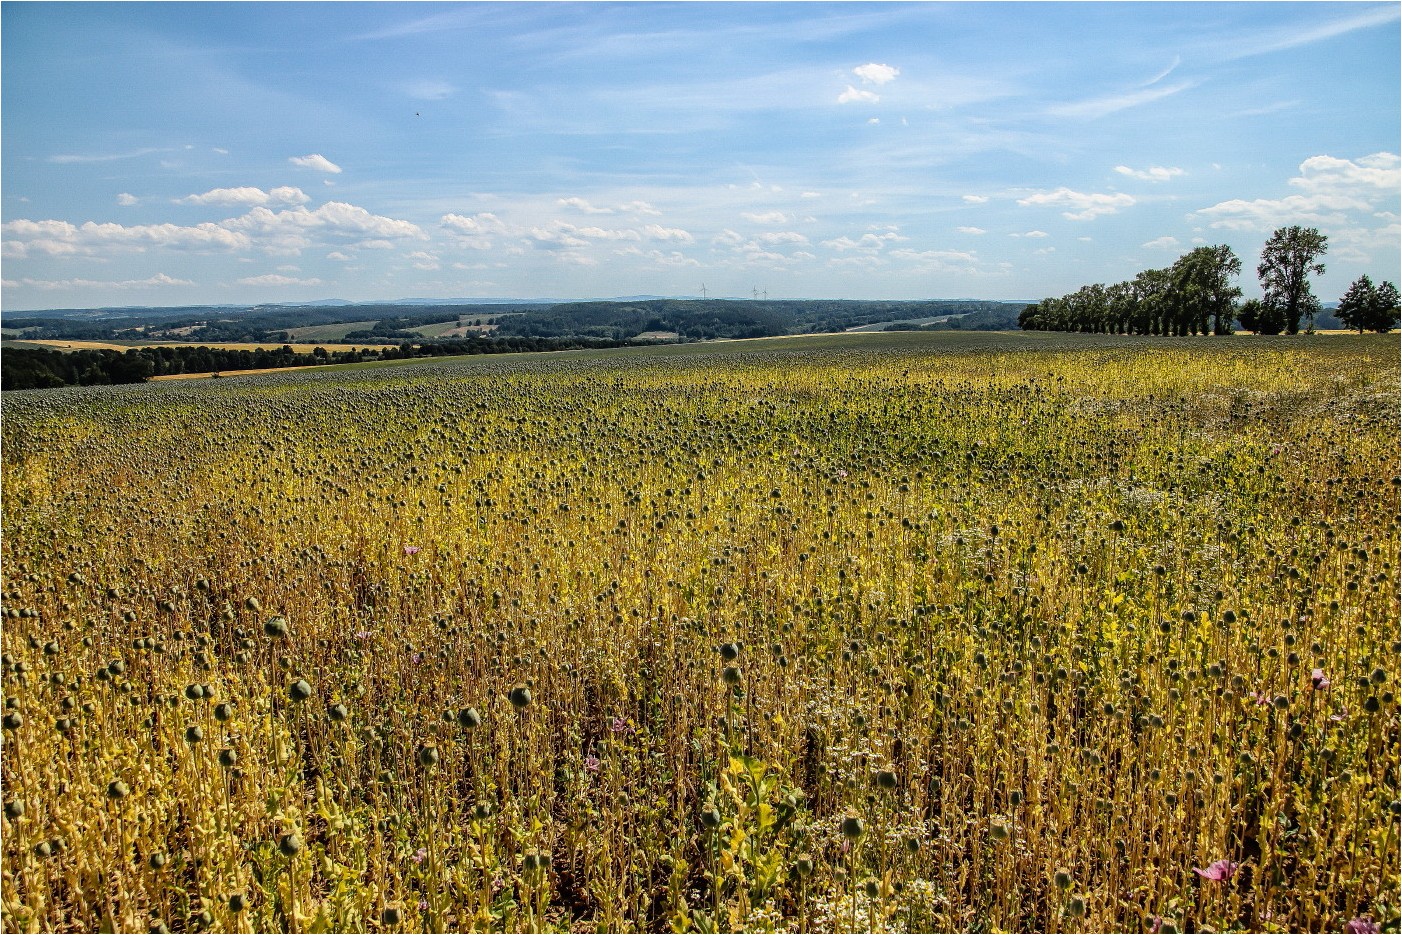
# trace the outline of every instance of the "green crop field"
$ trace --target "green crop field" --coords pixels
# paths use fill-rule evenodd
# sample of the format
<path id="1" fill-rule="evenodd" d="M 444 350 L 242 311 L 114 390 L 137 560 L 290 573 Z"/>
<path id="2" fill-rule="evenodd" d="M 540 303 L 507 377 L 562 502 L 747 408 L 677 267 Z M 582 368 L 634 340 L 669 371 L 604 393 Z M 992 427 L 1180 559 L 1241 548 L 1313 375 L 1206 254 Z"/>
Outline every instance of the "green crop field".
<path id="1" fill-rule="evenodd" d="M 443 359 L 143 385 L 6 393 L 3 435 L 4 930 L 9 931 L 1338 931 L 1361 915 L 1398 929 L 1398 342 L 1392 337 L 1186 339 L 941 332 L 839 335 L 567 353 Z"/>

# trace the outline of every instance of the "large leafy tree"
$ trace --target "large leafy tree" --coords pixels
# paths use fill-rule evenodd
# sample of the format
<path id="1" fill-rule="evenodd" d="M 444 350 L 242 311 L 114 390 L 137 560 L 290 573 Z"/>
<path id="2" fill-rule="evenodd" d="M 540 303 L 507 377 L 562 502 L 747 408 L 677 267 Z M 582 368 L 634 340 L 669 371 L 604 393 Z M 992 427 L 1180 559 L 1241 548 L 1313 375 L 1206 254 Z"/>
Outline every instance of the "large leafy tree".
<path id="1" fill-rule="evenodd" d="M 1257 272 L 1265 294 L 1263 304 L 1283 315 L 1286 333 L 1298 334 L 1301 319 L 1307 316 L 1311 322 L 1319 304 L 1311 292 L 1309 276 L 1324 274 L 1325 266 L 1320 260 L 1327 250 L 1328 238 L 1316 229 L 1296 225 L 1277 229 L 1266 242 Z"/>
<path id="2" fill-rule="evenodd" d="M 1208 333 L 1210 321 L 1211 333 L 1218 335 L 1230 334 L 1240 289 L 1231 282 L 1241 271 L 1242 263 L 1228 245 L 1200 246 L 1180 258 L 1171 269 L 1172 290 L 1181 315 L 1190 333 Z"/>
<path id="3" fill-rule="evenodd" d="M 1399 294 L 1396 286 L 1386 281 L 1375 287 L 1369 276 L 1363 275 L 1354 281 L 1341 299 L 1337 312 L 1337 317 L 1350 328 L 1356 328 L 1361 335 L 1366 329 L 1385 333 L 1397 325 L 1399 310 Z"/>

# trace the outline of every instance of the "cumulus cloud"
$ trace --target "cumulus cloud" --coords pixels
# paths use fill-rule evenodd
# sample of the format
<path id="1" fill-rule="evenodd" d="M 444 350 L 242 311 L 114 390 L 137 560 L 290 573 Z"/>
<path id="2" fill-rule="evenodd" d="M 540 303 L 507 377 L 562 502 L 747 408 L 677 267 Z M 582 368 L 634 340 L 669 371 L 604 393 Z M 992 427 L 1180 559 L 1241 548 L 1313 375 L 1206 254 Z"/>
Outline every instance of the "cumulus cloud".
<path id="1" fill-rule="evenodd" d="M 899 69 L 890 65 L 874 63 L 869 63 L 853 68 L 851 72 L 866 82 L 878 85 L 883 85 L 895 79 L 900 73 Z"/>
<path id="2" fill-rule="evenodd" d="M 980 235 L 986 233 L 985 229 L 972 226 L 960 226 L 955 229 L 961 233 L 973 235 Z"/>
<path id="3" fill-rule="evenodd" d="M 694 242 L 694 238 L 688 231 L 678 228 L 668 228 L 653 224 L 645 227 L 644 232 L 649 237 L 656 240 L 675 241 L 686 243 Z"/>
<path id="4" fill-rule="evenodd" d="M 1010 237 L 1019 238 L 1029 238 L 1038 239 L 1050 236 L 1048 233 L 1040 230 L 1033 230 L 1024 232 L 1016 232 L 1009 234 Z"/>
<path id="5" fill-rule="evenodd" d="M 440 266 L 438 257 L 426 251 L 418 251 L 405 254 L 405 259 L 409 259 L 415 269 L 426 271 L 438 270 Z"/>
<path id="6" fill-rule="evenodd" d="M 1143 181 L 1163 182 L 1186 173 L 1182 168 L 1174 167 L 1152 166 L 1141 170 L 1137 170 L 1123 165 L 1119 165 L 1113 170 L 1120 174 Z"/>
<path id="7" fill-rule="evenodd" d="M 138 204 L 139 200 L 136 196 L 126 192 L 117 194 L 117 203 L 121 206 L 132 206 Z"/>
<path id="8" fill-rule="evenodd" d="M 342 202 L 329 202 L 313 210 L 300 206 L 278 211 L 259 206 L 240 217 L 222 222 L 222 226 L 232 231 L 245 232 L 257 239 L 259 247 L 270 252 L 295 253 L 311 245 L 317 237 L 361 238 L 385 240 L 410 239 L 428 239 L 423 231 L 411 222 L 372 214 L 364 208 Z"/>
<path id="9" fill-rule="evenodd" d="M 895 259 L 912 263 L 923 271 L 961 271 L 972 272 L 977 263 L 976 255 L 970 252 L 933 250 L 919 251 L 903 248 L 890 251 L 889 256 Z"/>
<path id="10" fill-rule="evenodd" d="M 295 165 L 330 174 L 341 174 L 342 169 L 321 154 L 310 154 L 302 157 L 290 157 L 289 161 Z"/>
<path id="11" fill-rule="evenodd" d="M 1212 228 L 1248 231 L 1268 231 L 1284 224 L 1310 224 L 1322 227 L 1345 227 L 1360 221 L 1357 215 L 1374 213 L 1389 204 L 1395 205 L 1400 183 L 1399 168 L 1402 162 L 1396 154 L 1379 153 L 1352 160 L 1324 155 L 1307 158 L 1299 167 L 1299 174 L 1286 183 L 1300 192 L 1275 199 L 1233 199 L 1199 210 L 1196 214 L 1209 218 Z"/>
<path id="12" fill-rule="evenodd" d="M 1017 201 L 1018 205 L 1033 207 L 1064 207 L 1068 209 L 1062 212 L 1062 216 L 1069 220 L 1081 221 L 1094 219 L 1099 216 L 1113 214 L 1124 208 L 1134 205 L 1136 201 L 1132 196 L 1122 193 L 1083 193 L 1062 187 L 1052 191 L 1037 192 Z"/>
<path id="13" fill-rule="evenodd" d="M 823 241 L 821 245 L 840 252 L 852 251 L 873 253 L 884 249 L 888 244 L 909 239 L 893 231 L 880 234 L 867 232 L 857 239 L 845 236 Z"/>
<path id="14" fill-rule="evenodd" d="M 281 186 L 266 192 L 256 187 L 216 188 L 201 194 L 193 194 L 177 200 L 177 203 L 192 205 L 236 205 L 259 206 L 275 203 L 280 204 L 303 204 L 311 200 L 301 189 L 289 186 Z"/>
<path id="15" fill-rule="evenodd" d="M 880 99 L 879 95 L 870 91 L 858 89 L 849 84 L 845 90 L 837 97 L 837 103 L 841 104 L 857 102 L 868 103 L 877 103 Z"/>
<path id="16" fill-rule="evenodd" d="M 784 244 L 807 245 L 810 241 L 805 235 L 792 231 L 782 231 L 780 232 L 768 232 L 760 234 L 756 239 L 762 243 L 773 245 Z"/>
<path id="17" fill-rule="evenodd" d="M 662 212 L 646 201 L 636 200 L 623 204 L 618 208 L 622 212 L 648 216 L 661 216 Z"/>
<path id="18" fill-rule="evenodd" d="M 170 224 L 124 226 L 120 224 L 88 222 L 78 226 L 64 221 L 16 219 L 0 226 L 4 239 L 5 256 L 19 259 L 35 253 L 52 256 L 92 255 L 107 249 L 140 251 L 151 248 L 206 250 L 236 250 L 249 248 L 251 241 L 247 234 L 211 223 L 189 226 Z"/>
<path id="19" fill-rule="evenodd" d="M 768 212 L 742 212 L 741 217 L 754 223 L 761 224 L 781 224 L 787 222 L 788 217 L 784 212 L 778 211 L 772 211 Z"/>
<path id="20" fill-rule="evenodd" d="M 1141 245 L 1143 248 L 1152 249 L 1173 249 L 1179 247 L 1179 242 L 1175 237 L 1166 235 L 1146 242 Z"/>
<path id="21" fill-rule="evenodd" d="M 962 196 L 962 200 L 966 203 L 971 204 L 986 204 L 990 199 L 985 195 L 967 194 Z"/>

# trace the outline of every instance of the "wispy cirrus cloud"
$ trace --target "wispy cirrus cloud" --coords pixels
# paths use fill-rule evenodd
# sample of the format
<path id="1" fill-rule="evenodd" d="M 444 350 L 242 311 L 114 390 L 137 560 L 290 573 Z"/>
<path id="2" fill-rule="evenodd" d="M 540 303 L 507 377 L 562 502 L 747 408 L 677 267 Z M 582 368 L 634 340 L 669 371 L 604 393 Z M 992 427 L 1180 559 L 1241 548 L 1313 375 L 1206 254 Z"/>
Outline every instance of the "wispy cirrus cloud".
<path id="1" fill-rule="evenodd" d="M 1198 85 L 1197 81 L 1184 81 L 1161 87 L 1150 87 L 1077 101 L 1054 105 L 1047 110 L 1050 115 L 1058 117 L 1097 119 L 1119 111 L 1152 103 L 1175 95 Z"/>

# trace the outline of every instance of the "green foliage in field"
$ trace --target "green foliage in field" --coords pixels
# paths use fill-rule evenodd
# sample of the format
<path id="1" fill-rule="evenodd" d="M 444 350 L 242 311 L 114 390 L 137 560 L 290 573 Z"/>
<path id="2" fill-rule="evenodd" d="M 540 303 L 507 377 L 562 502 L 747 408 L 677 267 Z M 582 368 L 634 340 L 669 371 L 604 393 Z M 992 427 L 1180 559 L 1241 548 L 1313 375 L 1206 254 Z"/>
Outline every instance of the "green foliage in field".
<path id="1" fill-rule="evenodd" d="M 851 336 L 429 362 L 218 381 L 7 394 L 3 427 L 4 929 L 27 930 L 449 931 L 1338 930 L 1349 922 L 1398 925 L 1398 344 L 1384 339 L 1180 341 L 1069 336 L 937 334 Z"/>

